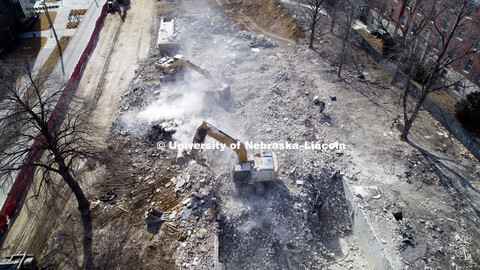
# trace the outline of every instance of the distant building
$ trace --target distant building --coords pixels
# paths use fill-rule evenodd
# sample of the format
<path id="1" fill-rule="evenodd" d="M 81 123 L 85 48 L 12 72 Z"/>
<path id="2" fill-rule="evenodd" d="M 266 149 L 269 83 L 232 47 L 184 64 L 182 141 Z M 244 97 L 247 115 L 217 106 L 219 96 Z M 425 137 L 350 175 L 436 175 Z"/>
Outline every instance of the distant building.
<path id="1" fill-rule="evenodd" d="M 10 5 L 7 1 L 0 1 L 0 54 L 4 53 L 7 50 L 14 45 L 17 33 L 15 29 L 14 25 L 16 18 L 14 11 Z"/>
<path id="2" fill-rule="evenodd" d="M 414 29 L 425 16 L 429 16 L 431 22 L 425 29 L 423 33 L 424 40 L 423 51 L 419 53 L 419 59 L 425 59 L 430 55 L 435 55 L 442 39 L 434 33 L 439 33 L 428 28 L 436 27 L 440 27 L 446 31 L 453 25 L 455 19 L 451 17 L 454 12 L 461 4 L 464 0 L 371 0 L 367 24 L 372 28 L 376 28 L 381 23 L 388 32 L 392 35 L 398 34 L 405 26 L 409 29 Z M 474 8 L 470 8 L 464 19 L 471 20 L 472 23 L 460 27 L 456 34 L 455 41 L 462 44 L 457 48 L 460 50 L 472 48 L 477 52 L 465 56 L 455 61 L 448 70 L 444 70 L 442 75 L 452 78 L 458 78 L 462 77 L 466 79 L 464 84 L 453 87 L 461 96 L 474 91 L 480 91 L 480 1 L 476 0 L 471 0 L 471 3 Z M 441 13 L 441 15 L 435 15 L 443 10 L 448 5 L 448 10 Z M 457 49 L 450 52 L 454 58 Z"/>
<path id="3" fill-rule="evenodd" d="M 0 0 L 0 54 L 3 54 L 7 52 L 19 42 L 18 35 L 22 33 L 35 16 L 34 7 L 34 0 Z"/>
<path id="4" fill-rule="evenodd" d="M 9 1 L 13 4 L 16 14 L 17 18 L 21 19 L 25 19 L 35 15 L 34 14 L 34 8 L 35 0 L 11 0 Z"/>

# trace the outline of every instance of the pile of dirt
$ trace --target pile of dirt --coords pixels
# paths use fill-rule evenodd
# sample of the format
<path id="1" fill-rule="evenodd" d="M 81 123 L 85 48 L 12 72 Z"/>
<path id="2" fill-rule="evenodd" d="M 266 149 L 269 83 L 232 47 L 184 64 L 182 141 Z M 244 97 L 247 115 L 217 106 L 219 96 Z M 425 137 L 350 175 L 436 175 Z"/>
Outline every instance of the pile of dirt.
<path id="1" fill-rule="evenodd" d="M 277 0 L 266 0 L 268 1 L 247 2 L 243 1 L 235 3 L 222 5 L 222 7 L 231 17 L 234 22 L 252 32 L 257 32 L 262 33 L 268 36 L 292 40 L 296 42 L 305 36 L 304 30 L 299 26 L 290 12 Z"/>

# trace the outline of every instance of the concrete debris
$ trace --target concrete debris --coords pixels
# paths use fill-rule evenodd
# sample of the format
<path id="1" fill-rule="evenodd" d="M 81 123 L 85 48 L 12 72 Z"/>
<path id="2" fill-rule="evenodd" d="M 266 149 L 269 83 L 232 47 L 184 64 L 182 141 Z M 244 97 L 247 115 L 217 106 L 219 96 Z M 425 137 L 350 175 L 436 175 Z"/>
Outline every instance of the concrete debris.
<path id="1" fill-rule="evenodd" d="M 252 47 L 256 48 L 260 47 L 269 48 L 278 47 L 278 43 L 275 42 L 263 35 L 257 35 L 243 30 L 234 35 L 239 39 L 244 39 L 249 40 L 249 46 Z"/>
<path id="2" fill-rule="evenodd" d="M 151 125 L 151 130 L 150 130 L 147 135 L 147 139 L 151 142 L 165 141 L 169 141 L 172 140 L 172 135 L 177 131 L 173 122 L 163 122 L 165 123 Z"/>
<path id="3" fill-rule="evenodd" d="M 372 165 L 372 173 L 355 177 L 357 169 L 361 175 L 363 163 L 354 163 L 354 157 L 364 161 L 359 155 L 350 155 L 349 150 L 326 151 L 301 149 L 293 151 L 278 151 L 281 181 L 268 185 L 261 196 L 255 194 L 250 186 L 234 186 L 230 178 L 231 156 L 211 150 L 204 150 L 206 161 L 203 165 L 194 162 L 186 163 L 181 153 L 173 150 L 155 151 L 150 159 L 166 161 L 161 166 L 146 168 L 140 160 L 132 164 L 132 170 L 141 171 L 144 179 L 156 169 L 163 172 L 164 182 L 156 182 L 158 176 L 150 178 L 152 190 L 170 190 L 177 201 L 171 205 L 167 216 L 170 226 L 163 226 L 161 231 L 175 234 L 177 240 L 170 243 L 176 266 L 180 269 L 221 269 L 221 262 L 228 269 L 311 269 L 332 267 L 332 269 L 367 269 L 353 234 L 343 187 L 344 181 L 355 184 L 354 198 L 360 203 L 360 209 L 371 211 L 370 220 L 381 220 L 392 227 L 390 235 L 381 234 L 382 243 L 404 255 L 415 253 L 414 247 L 424 240 L 433 246 L 429 250 L 454 256 L 449 247 L 441 250 L 437 239 L 446 238 L 442 233 L 446 227 L 443 221 L 426 221 L 422 223 L 410 221 L 406 207 L 398 222 L 393 214 L 392 196 L 378 180 L 363 179 L 379 175 L 391 174 L 396 179 L 385 179 L 388 183 L 417 182 L 433 184 L 438 181 L 422 159 L 422 155 L 399 154 L 399 160 L 406 160 L 406 166 L 379 166 L 381 173 Z M 328 71 L 337 72 L 332 67 L 321 64 L 306 47 L 292 52 L 286 49 L 264 49 L 278 45 L 264 36 L 238 30 L 228 17 L 212 10 L 211 14 L 198 14 L 187 16 L 177 16 L 176 22 L 183 29 L 177 38 L 186 44 L 184 52 L 193 52 L 192 61 L 203 64 L 212 74 L 231 84 L 234 92 L 228 85 L 216 92 L 221 100 L 231 100 L 232 106 L 227 110 L 209 103 L 195 113 L 172 117 L 170 122 L 142 123 L 139 136 L 123 117 L 132 111 L 142 110 L 167 91 L 176 91 L 179 85 L 172 82 L 151 82 L 158 79 L 148 67 L 138 73 L 138 80 L 122 100 L 121 115 L 113 126 L 113 134 L 122 134 L 122 139 L 135 146 L 139 138 L 151 140 L 165 140 L 164 134 L 173 133 L 177 136 L 190 124 L 191 118 L 203 117 L 225 123 L 231 123 L 231 129 L 237 131 L 234 135 L 246 140 L 301 143 L 306 142 L 330 143 L 330 139 L 351 139 L 360 148 L 366 136 L 354 135 L 359 115 L 345 111 L 349 102 L 360 105 L 357 91 L 343 92 L 336 85 L 348 86 Z M 361 84 L 355 73 L 345 70 L 345 78 L 354 79 L 352 83 Z M 368 162 L 382 162 L 383 157 L 390 157 L 391 152 L 381 149 L 382 156 Z M 148 150 L 131 148 L 131 157 Z M 165 205 L 151 197 L 148 202 L 160 207 Z M 339 172 L 337 168 L 349 168 L 349 176 Z M 429 232 L 426 237 L 419 237 L 420 230 Z M 422 260 L 418 260 L 412 269 L 420 268 Z M 325 103 L 320 97 L 330 98 L 329 104 Z M 329 114 L 317 114 L 323 112 L 328 105 Z M 342 95 L 339 100 L 330 92 Z M 427 258 L 435 256 L 425 250 Z M 370 141 L 369 147 L 378 150 Z M 369 91 L 356 85 L 360 91 Z M 426 262 L 427 266 L 440 264 Z M 382 101 L 383 95 L 375 95 Z"/>
<path id="4" fill-rule="evenodd" d="M 358 197 L 367 199 L 371 198 L 378 199 L 381 197 L 381 194 L 379 189 L 378 186 L 354 186 L 354 192 Z"/>
<path id="5" fill-rule="evenodd" d="M 202 228 L 200 229 L 199 230 L 196 235 L 197 238 L 202 240 L 203 239 L 204 239 L 208 232 L 206 229 Z"/>
<path id="6" fill-rule="evenodd" d="M 182 178 L 178 178 L 175 183 L 175 187 L 178 189 L 184 188 L 183 187 L 185 184 L 185 180 Z"/>
<path id="7" fill-rule="evenodd" d="M 223 85 L 222 88 L 217 91 L 219 95 L 222 102 L 230 102 L 232 98 L 231 93 L 231 89 L 230 85 L 226 84 L 228 85 Z"/>
<path id="8" fill-rule="evenodd" d="M 99 200 L 103 202 L 110 202 L 116 198 L 117 196 L 113 190 L 109 190 L 100 197 Z"/>
<path id="9" fill-rule="evenodd" d="M 267 48 L 278 47 L 278 45 L 277 43 L 262 35 L 258 35 L 260 36 L 254 36 L 250 42 L 249 43 L 250 46 L 253 47 L 262 47 Z"/>
<path id="10" fill-rule="evenodd" d="M 314 96 L 313 101 L 314 104 L 318 106 L 319 106 L 319 112 L 322 113 L 324 111 L 326 104 L 323 100 L 319 100 L 321 99 L 317 96 Z"/>
<path id="11" fill-rule="evenodd" d="M 148 224 L 153 224 L 163 222 L 168 220 L 168 213 L 164 213 L 156 210 L 153 208 L 149 208 L 145 213 L 145 222 Z"/>

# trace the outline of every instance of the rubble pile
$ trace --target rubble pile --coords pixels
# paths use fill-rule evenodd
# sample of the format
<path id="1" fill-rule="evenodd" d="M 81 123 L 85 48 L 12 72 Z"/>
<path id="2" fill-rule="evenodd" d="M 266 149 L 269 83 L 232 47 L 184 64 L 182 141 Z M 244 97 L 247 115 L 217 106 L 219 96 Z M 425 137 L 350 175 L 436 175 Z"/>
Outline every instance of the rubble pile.
<path id="1" fill-rule="evenodd" d="M 308 150 L 288 151 L 277 151 L 280 167 L 279 180 L 268 185 L 264 196 L 257 195 L 249 185 L 235 186 L 230 179 L 231 166 L 237 161 L 213 150 L 203 152 L 208 163 L 202 164 L 192 161 L 182 168 L 174 162 L 175 150 L 158 150 L 156 158 L 170 160 L 170 180 L 156 189 L 173 191 L 179 203 L 168 209 L 156 208 L 157 203 L 143 208 L 142 217 L 150 207 L 165 214 L 153 219 L 162 224 L 159 229 L 161 235 L 166 231 L 176 234 L 176 239 L 169 244 L 178 267 L 182 269 L 210 269 L 220 267 L 239 269 L 272 267 L 280 268 L 286 265 L 301 265 L 307 268 L 334 264 L 347 268 L 364 264 L 354 238 L 351 233 L 341 178 L 334 174 L 332 153 L 312 152 Z M 250 73 L 252 62 L 259 61 L 263 58 L 248 48 L 252 45 L 267 49 L 278 45 L 265 37 L 253 34 L 238 30 L 228 17 L 193 12 L 188 16 L 176 16 L 185 36 L 192 31 L 188 44 L 195 44 L 202 53 L 188 59 L 202 65 L 213 74 L 232 85 L 230 91 L 232 105 L 227 108 L 216 103 L 207 104 L 200 114 L 205 119 L 213 119 L 213 123 L 223 130 L 222 123 L 230 123 L 225 131 L 243 140 L 282 142 L 286 139 L 295 143 L 302 143 L 308 140 L 321 141 L 321 134 L 314 131 L 314 123 L 310 129 L 302 122 L 304 118 L 321 116 L 319 106 L 314 104 L 309 92 L 314 91 L 310 78 L 296 76 L 290 68 L 279 67 L 275 62 L 288 56 L 285 52 L 264 51 L 265 59 L 257 74 Z M 156 142 L 173 140 L 170 134 L 190 120 L 186 118 L 165 120 L 153 122 L 126 120 L 151 104 L 162 91 L 172 91 L 176 84 L 163 81 L 152 66 L 155 59 L 150 59 L 138 73 L 129 93 L 123 97 L 119 116 L 112 127 L 112 131 L 135 140 L 134 146 L 143 143 L 151 152 Z M 224 26 L 223 36 L 209 27 L 211 19 Z M 293 97 L 303 101 L 301 105 L 290 102 Z M 300 91 L 289 87 L 291 83 L 300 85 Z M 294 129 L 296 121 L 301 121 L 298 130 Z M 318 105 L 326 98 L 317 98 Z M 168 214 L 167 221 L 160 220 Z M 202 33 L 196 33 L 201 28 L 205 29 Z M 129 151 L 134 155 L 138 149 Z"/>
<path id="2" fill-rule="evenodd" d="M 247 30 L 242 30 L 235 34 L 235 36 L 239 39 L 243 39 L 247 40 L 250 47 L 254 47 L 256 48 L 260 47 L 269 48 L 278 47 L 278 43 L 275 42 L 263 35 L 257 35 L 250 32 L 245 31 Z"/>
<path id="3" fill-rule="evenodd" d="M 126 152 L 129 157 L 133 159 L 131 165 L 132 177 L 143 184 L 135 184 L 129 188 L 135 190 L 129 195 L 136 194 L 144 199 L 134 204 L 138 207 L 139 219 L 143 220 L 136 235 L 152 235 L 153 239 L 142 244 L 148 251 L 148 246 L 162 245 L 171 252 L 166 254 L 179 267 L 183 269 L 212 269 L 218 261 L 218 245 L 216 248 L 218 210 L 217 205 L 217 199 L 213 191 L 214 176 L 208 167 L 192 161 L 185 167 L 180 167 L 175 161 L 177 151 L 167 148 L 157 149 L 157 142 L 168 142 L 173 140 L 172 136 L 183 123 L 183 119 L 178 119 L 150 122 L 139 119 L 137 114 L 155 100 L 159 92 L 167 86 L 172 87 L 172 82 L 160 83 L 155 81 L 161 74 L 151 75 L 153 71 L 148 64 L 138 74 L 137 80 L 132 83 L 131 90 L 122 97 L 119 116 L 111 126 L 111 135 L 121 144 L 118 148 Z M 141 188 L 145 183 L 150 189 Z M 116 188 L 117 193 L 123 193 Z M 162 180 L 158 181 L 159 174 Z M 106 190 L 109 184 L 102 189 Z M 129 207 L 119 204 L 127 209 Z M 123 196 L 120 195 L 120 202 Z"/>
<path id="4" fill-rule="evenodd" d="M 181 201 L 169 214 L 169 221 L 176 226 L 177 230 L 181 231 L 181 235 L 178 242 L 173 245 L 175 249 L 175 256 L 177 265 L 183 269 L 212 269 L 217 266 L 218 258 L 218 246 L 215 247 L 217 232 L 217 221 L 218 217 L 217 200 L 212 188 L 213 177 L 210 171 L 193 161 L 182 173 L 171 179 L 171 182 L 175 189 Z"/>
<path id="5" fill-rule="evenodd" d="M 176 14 L 175 18 L 181 26 L 181 54 L 188 54 L 188 59 L 209 71 L 216 80 L 229 83 L 229 107 L 207 99 L 193 105 L 199 107 L 198 114 L 147 122 L 125 120 L 147 107 L 162 93 L 176 90 L 177 84 L 163 80 L 153 66 L 156 56 L 145 62 L 129 92 L 123 97 L 120 116 L 111 128 L 114 133 L 135 136 L 130 147 L 148 148 L 154 158 L 164 159 L 169 172 L 167 181 L 153 184 L 160 193 L 167 191 L 175 194 L 176 202 L 167 209 L 161 209 L 152 204 L 155 196 L 142 209 L 141 216 L 151 207 L 169 216 L 154 238 L 157 244 L 168 232 L 175 236 L 168 243 L 177 267 L 181 269 L 261 269 L 265 268 L 280 269 L 362 269 L 367 267 L 356 239 L 353 235 L 342 181 L 359 182 L 358 178 L 346 172 L 370 167 L 371 160 L 355 166 L 352 148 L 361 148 L 366 131 L 376 133 L 370 129 L 358 130 L 357 121 L 361 116 L 351 112 L 350 105 L 359 100 L 355 92 L 371 94 L 380 90 L 365 86 L 366 80 L 358 78 L 356 70 L 344 71 L 345 81 L 339 82 L 332 67 L 319 58 L 316 53 L 303 47 L 292 50 L 275 48 L 277 44 L 264 36 L 242 31 L 226 16 L 218 11 L 195 8 L 186 4 L 184 8 L 189 10 L 188 15 Z M 227 157 L 229 153 L 220 153 L 216 150 L 205 150 L 202 154 L 208 161 L 203 165 L 192 161 L 181 168 L 175 161 L 176 151 L 154 149 L 155 142 L 175 140 L 173 132 L 185 128 L 186 123 L 207 120 L 230 135 L 243 141 L 298 144 L 347 143 L 347 149 L 274 149 L 279 163 L 279 180 L 268 185 L 265 194 L 258 196 L 250 185 L 234 185 L 230 178 L 231 166 L 238 161 Z M 368 210 L 373 220 L 388 223 L 394 233 L 381 240 L 383 245 L 392 246 L 399 256 L 419 258 L 420 254 L 432 257 L 425 264 L 429 266 L 441 266 L 440 259 L 453 252 L 455 247 L 468 248 L 468 237 L 461 236 L 452 247 L 441 247 L 452 238 L 444 233 L 452 225 L 450 221 L 419 220 L 412 217 L 400 198 L 398 203 L 386 200 L 384 186 L 379 185 L 372 196 L 355 195 L 362 208 Z M 395 151 L 399 159 L 408 161 L 405 167 L 391 169 L 398 181 L 435 183 L 436 175 L 422 158 L 409 152 Z M 389 98 L 385 90 L 378 98 Z M 398 220 L 392 213 L 404 213 Z M 132 155 L 143 150 L 129 149 Z M 418 268 L 422 262 L 418 260 L 413 264 Z M 250 155 L 260 150 L 248 149 Z M 391 101 L 380 100 L 381 105 Z M 195 84 L 190 91 L 197 91 Z M 193 138 L 194 130 L 187 138 Z"/>
<path id="6" fill-rule="evenodd" d="M 312 175 L 304 173 L 304 168 L 298 167 L 293 167 L 288 171 L 283 171 L 281 180 L 267 185 L 265 196 L 258 196 L 252 186 L 239 186 L 239 195 L 235 195 L 233 191 L 233 184 L 229 182 L 228 178 L 224 178 L 218 186 L 219 207 L 221 216 L 220 225 L 220 254 L 221 262 L 227 266 L 236 269 L 255 269 L 265 267 L 275 269 L 292 269 L 296 267 L 308 269 L 314 269 L 331 264 L 335 264 L 342 269 L 348 269 L 353 266 L 352 262 L 356 261 L 359 251 L 348 238 L 351 232 L 345 201 L 343 194 L 341 179 L 334 174 L 331 178 L 323 174 L 330 170 L 326 169 L 319 174 Z M 311 185 L 318 187 L 313 189 Z"/>
<path id="7" fill-rule="evenodd" d="M 213 45 L 212 44 L 214 40 L 212 36 L 224 36 L 233 31 L 237 31 L 239 30 L 238 26 L 232 23 L 228 15 L 220 11 L 210 10 L 207 12 L 203 11 L 204 7 L 200 7 L 195 13 L 191 13 L 188 15 L 182 14 L 182 16 L 178 16 L 176 19 L 181 29 L 178 34 L 177 38 L 183 50 L 188 50 L 192 48 L 196 49 L 200 49 L 207 44 Z"/>
<path id="8" fill-rule="evenodd" d="M 158 149 L 155 143 L 150 144 L 150 140 L 157 142 L 165 139 L 160 137 L 152 138 L 147 134 L 132 132 L 114 133 L 111 147 L 116 148 L 124 153 L 125 167 L 114 174 L 100 184 L 98 198 L 92 205 L 96 223 L 102 223 L 101 227 L 106 227 L 126 219 L 130 221 L 128 226 L 129 232 L 127 238 L 134 244 L 123 247 L 123 252 L 130 252 L 132 248 L 141 250 L 127 265 L 134 265 L 136 260 L 142 260 L 155 269 L 170 269 L 175 265 L 182 269 L 213 269 L 218 258 L 218 245 L 216 248 L 218 210 L 217 205 L 217 199 L 213 191 L 214 176 L 207 166 L 191 161 L 186 168 L 181 168 L 175 163 L 176 152 L 169 149 Z M 172 126 L 153 125 L 153 130 L 168 130 Z M 97 233 L 97 238 L 108 237 L 108 230 Z M 108 248 L 104 247 L 98 252 L 103 253 L 107 252 Z M 126 178 L 117 178 L 117 173 Z"/>
<path id="9" fill-rule="evenodd" d="M 172 136 L 176 131 L 174 122 L 164 122 L 160 124 L 154 124 L 149 131 L 147 135 L 147 139 L 151 142 L 166 141 L 172 141 Z"/>
<path id="10" fill-rule="evenodd" d="M 242 30 L 224 13 L 204 7 L 202 1 L 175 1 L 174 17 L 182 31 L 177 35 L 181 43 L 178 53 L 207 70 L 216 81 L 230 84 L 223 93 L 228 99 L 228 106 L 201 89 L 202 80 L 187 84 L 191 76 L 176 77 L 167 81 L 153 65 L 161 56 L 157 53 L 141 64 L 128 92 L 121 98 L 120 113 L 111 128 L 111 148 L 120 151 L 118 168 L 104 179 L 92 205 L 96 231 L 94 236 L 105 241 L 98 254 L 109 254 L 109 232 L 121 232 L 123 246 L 118 248 L 126 268 L 183 269 L 364 269 L 368 267 L 352 229 L 348 204 L 345 197 L 344 184 L 351 185 L 359 207 L 373 223 L 385 225 L 378 232 L 381 248 L 392 249 L 396 258 L 403 261 L 406 269 L 461 267 L 468 269 L 479 256 L 471 224 L 477 222 L 476 214 L 463 209 L 462 201 L 448 197 L 440 203 L 433 203 L 442 192 L 431 188 L 453 189 L 449 182 L 439 182 L 438 174 L 424 156 L 390 140 L 394 132 L 388 132 L 388 119 L 394 111 L 391 106 L 399 101 L 388 86 L 370 83 L 373 71 L 365 78 L 359 78 L 357 70 L 345 68 L 342 81 L 336 77 L 335 69 L 324 60 L 336 58 L 332 53 L 323 59 L 315 52 L 302 45 L 277 43 L 264 36 Z M 243 142 L 301 146 L 297 148 L 271 149 L 278 159 L 279 171 L 278 180 L 267 184 L 263 195 L 257 194 L 253 185 L 235 185 L 230 177 L 231 167 L 239 161 L 232 150 L 207 149 L 201 152 L 203 161 L 185 158 L 186 164 L 177 164 L 177 150 L 156 147 L 175 140 L 182 131 L 190 143 L 194 135 L 191 125 L 197 126 L 203 119 Z M 174 99 L 161 99 L 162 94 L 184 97 L 195 97 L 194 102 L 186 104 L 196 112 L 150 120 L 137 116 L 153 103 L 166 102 L 172 112 L 179 106 Z M 336 143 L 346 143 L 346 149 L 308 148 L 313 144 Z M 331 35 L 328 47 L 336 49 L 335 37 Z M 250 155 L 263 150 L 247 148 Z M 302 10 L 298 6 L 289 4 L 299 14 Z M 451 207 L 458 207 L 460 213 L 451 213 Z M 410 185 L 412 192 L 398 189 Z M 205 93 L 203 100 L 196 92 Z M 256 1 L 260 4 L 277 1 Z"/>

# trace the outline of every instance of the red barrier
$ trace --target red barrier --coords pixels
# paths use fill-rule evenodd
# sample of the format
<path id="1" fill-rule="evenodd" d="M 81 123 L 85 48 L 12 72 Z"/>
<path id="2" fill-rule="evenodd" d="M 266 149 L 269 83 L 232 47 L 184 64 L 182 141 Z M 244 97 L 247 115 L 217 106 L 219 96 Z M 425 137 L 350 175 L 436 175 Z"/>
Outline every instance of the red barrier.
<path id="1" fill-rule="evenodd" d="M 90 39 L 79 60 L 56 105 L 52 114 L 47 123 L 49 127 L 53 127 L 57 123 L 63 122 L 66 112 L 65 107 L 69 105 L 69 100 L 77 82 L 81 77 L 81 72 L 85 64 L 88 57 L 92 51 L 94 42 L 98 35 L 102 24 L 106 16 L 107 7 L 107 3 L 105 3 L 102 9 L 101 14 L 97 20 L 95 27 Z M 28 191 L 28 188 L 33 178 L 35 171 L 35 166 L 26 166 L 21 169 L 16 179 L 9 192 L 0 212 L 0 238 L 3 238 L 8 226 L 9 219 L 16 214 L 17 210 L 20 210 L 24 199 Z M 37 145 L 41 145 L 44 140 L 42 140 L 43 136 L 39 133 L 33 143 L 33 150 L 26 156 L 25 164 L 31 164 L 37 162 L 43 154 L 44 150 L 35 150 Z"/>

